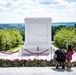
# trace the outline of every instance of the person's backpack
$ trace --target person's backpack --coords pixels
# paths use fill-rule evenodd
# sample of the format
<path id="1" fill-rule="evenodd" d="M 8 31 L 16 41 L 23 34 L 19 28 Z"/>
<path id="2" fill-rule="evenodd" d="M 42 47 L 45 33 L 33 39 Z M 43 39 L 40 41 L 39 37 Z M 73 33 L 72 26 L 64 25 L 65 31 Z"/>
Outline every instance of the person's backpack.
<path id="1" fill-rule="evenodd" d="M 57 54 L 58 59 L 63 60 L 65 60 L 66 55 L 64 51 L 62 50 L 58 50 L 58 56 Z"/>

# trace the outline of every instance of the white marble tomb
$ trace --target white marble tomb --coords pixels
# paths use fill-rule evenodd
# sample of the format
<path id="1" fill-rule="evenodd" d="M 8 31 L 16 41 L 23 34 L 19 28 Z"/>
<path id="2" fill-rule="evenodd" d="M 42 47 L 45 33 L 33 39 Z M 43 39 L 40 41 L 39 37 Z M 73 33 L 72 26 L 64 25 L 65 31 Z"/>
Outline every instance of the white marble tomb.
<path id="1" fill-rule="evenodd" d="M 38 52 L 43 52 L 40 54 L 49 54 L 51 52 L 50 49 L 52 45 L 50 44 L 52 44 L 51 39 L 51 25 L 52 19 L 50 18 L 26 18 L 24 19 L 25 23 L 25 42 L 23 47 L 22 54 L 32 54 L 32 55 Z M 48 51 L 44 51 L 48 49 L 49 49 Z"/>

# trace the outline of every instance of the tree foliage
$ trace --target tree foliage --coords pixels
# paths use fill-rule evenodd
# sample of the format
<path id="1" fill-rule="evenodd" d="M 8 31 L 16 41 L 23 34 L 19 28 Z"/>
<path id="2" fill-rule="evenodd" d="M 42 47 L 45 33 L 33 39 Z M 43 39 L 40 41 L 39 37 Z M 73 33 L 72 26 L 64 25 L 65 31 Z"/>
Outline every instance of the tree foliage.
<path id="1" fill-rule="evenodd" d="M 9 29 L 5 28 L 5 29 L 2 30 L 1 28 L 0 33 L 0 50 L 7 50 L 11 48 L 11 47 L 15 47 L 15 46 L 19 45 L 22 40 L 22 37 L 19 31 L 20 30 L 14 29 Z"/>
<path id="2" fill-rule="evenodd" d="M 65 27 L 69 28 L 65 25 L 60 25 L 58 26 L 52 26 L 52 40 L 54 40 L 54 36 L 56 32 L 57 31 L 64 27 Z"/>
<path id="3" fill-rule="evenodd" d="M 70 29 L 66 27 L 65 27 L 63 28 L 62 28 L 55 33 L 54 40 L 55 44 L 58 46 L 62 45 L 65 49 L 67 47 L 65 46 L 69 43 L 73 43 L 76 44 L 76 28 L 70 28 Z M 74 47 L 75 47 L 75 46 L 74 45 Z"/>

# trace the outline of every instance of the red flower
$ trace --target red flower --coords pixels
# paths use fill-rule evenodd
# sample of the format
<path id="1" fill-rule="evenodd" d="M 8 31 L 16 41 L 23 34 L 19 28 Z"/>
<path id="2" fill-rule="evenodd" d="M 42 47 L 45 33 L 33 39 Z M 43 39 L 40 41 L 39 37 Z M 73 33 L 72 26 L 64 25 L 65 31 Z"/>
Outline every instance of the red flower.
<path id="1" fill-rule="evenodd" d="M 11 62 L 15 62 L 15 60 L 11 60 Z"/>
<path id="2" fill-rule="evenodd" d="M 26 62 L 26 60 L 23 61 Z"/>
<path id="3" fill-rule="evenodd" d="M 47 59 L 45 59 L 45 62 L 47 62 Z"/>

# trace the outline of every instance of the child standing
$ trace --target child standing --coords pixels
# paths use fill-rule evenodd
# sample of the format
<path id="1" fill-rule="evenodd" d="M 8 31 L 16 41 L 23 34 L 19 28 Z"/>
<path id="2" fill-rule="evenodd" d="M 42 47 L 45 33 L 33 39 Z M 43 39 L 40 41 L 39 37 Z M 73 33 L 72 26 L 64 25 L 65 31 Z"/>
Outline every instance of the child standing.
<path id="1" fill-rule="evenodd" d="M 72 56 L 74 53 L 74 51 L 72 49 L 72 45 L 68 45 L 68 48 L 66 52 L 66 56 L 67 68 L 69 68 L 70 69 L 72 65 L 71 63 L 72 57 Z"/>

